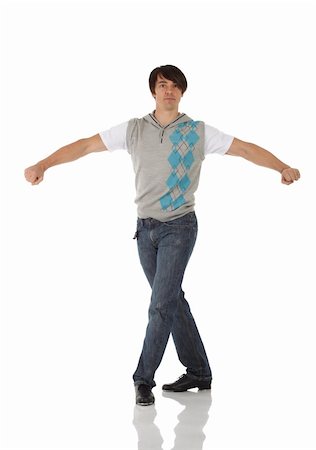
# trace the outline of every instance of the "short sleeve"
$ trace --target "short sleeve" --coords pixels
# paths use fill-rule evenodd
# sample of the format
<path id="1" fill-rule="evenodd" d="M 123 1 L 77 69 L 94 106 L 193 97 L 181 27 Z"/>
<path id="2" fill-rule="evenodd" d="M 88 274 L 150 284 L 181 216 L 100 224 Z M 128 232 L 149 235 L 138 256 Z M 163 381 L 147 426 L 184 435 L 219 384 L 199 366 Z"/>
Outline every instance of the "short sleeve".
<path id="1" fill-rule="evenodd" d="M 205 146 L 204 150 L 206 156 L 208 154 L 213 154 L 215 153 L 223 155 L 228 151 L 231 144 L 234 138 L 233 136 L 226 134 L 219 130 L 209 125 L 205 124 Z"/>
<path id="2" fill-rule="evenodd" d="M 119 150 L 119 149 L 123 150 L 127 150 L 126 135 L 128 124 L 128 122 L 124 122 L 118 125 L 117 125 L 99 133 L 102 141 L 109 151 Z"/>

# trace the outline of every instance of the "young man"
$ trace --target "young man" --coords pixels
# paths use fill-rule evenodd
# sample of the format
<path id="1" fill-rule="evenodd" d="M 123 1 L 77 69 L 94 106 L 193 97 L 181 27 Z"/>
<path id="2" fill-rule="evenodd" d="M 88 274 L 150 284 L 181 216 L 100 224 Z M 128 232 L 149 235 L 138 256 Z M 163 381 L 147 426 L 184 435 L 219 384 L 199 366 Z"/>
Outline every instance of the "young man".
<path id="1" fill-rule="evenodd" d="M 211 389 L 212 373 L 202 341 L 181 287 L 185 270 L 194 246 L 197 234 L 197 221 L 194 211 L 194 194 L 198 186 L 201 164 L 206 154 L 215 153 L 240 156 L 254 163 L 279 171 L 282 183 L 289 185 L 300 178 L 299 171 L 285 164 L 268 151 L 252 143 L 248 143 L 223 133 L 201 121 L 194 121 L 185 114 L 179 114 L 179 103 L 187 87 L 187 82 L 183 73 L 176 66 L 166 65 L 154 69 L 149 76 L 149 86 L 156 103 L 155 111 L 140 119 L 134 119 L 90 137 L 65 146 L 43 160 L 25 170 L 25 178 L 35 186 L 42 181 L 46 170 L 55 165 L 72 161 L 92 152 L 121 149 L 126 149 L 131 156 L 136 178 L 136 201 L 138 208 L 137 230 L 135 234 L 141 264 L 152 290 L 147 329 L 139 362 L 133 377 L 136 394 L 136 404 L 149 405 L 154 403 L 152 389 L 155 385 L 154 376 L 163 356 L 170 333 L 173 338 L 179 359 L 187 369 L 185 374 L 173 383 L 164 385 L 162 389 L 177 392 L 185 391 L 192 388 Z"/>

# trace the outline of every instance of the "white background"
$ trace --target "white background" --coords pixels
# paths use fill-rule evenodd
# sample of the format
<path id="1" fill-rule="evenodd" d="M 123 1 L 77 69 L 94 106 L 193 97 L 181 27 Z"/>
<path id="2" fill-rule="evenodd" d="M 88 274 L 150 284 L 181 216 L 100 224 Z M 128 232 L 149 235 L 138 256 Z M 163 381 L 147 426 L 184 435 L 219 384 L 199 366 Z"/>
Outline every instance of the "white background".
<path id="1" fill-rule="evenodd" d="M 128 153 L 123 152 L 93 154 L 81 160 L 49 170 L 42 185 L 33 187 L 24 181 L 23 170 L 65 144 L 94 134 L 133 117 L 141 117 L 155 108 L 148 87 L 148 75 L 155 66 L 174 63 L 187 75 L 189 85 L 179 110 L 235 136 L 267 148 L 285 162 L 301 170 L 302 180 L 290 186 L 281 185 L 279 174 L 237 158 L 208 156 L 203 166 L 196 208 L 200 229 L 197 244 L 186 273 L 184 288 L 204 341 L 213 370 L 213 402 L 205 429 L 204 449 L 315 449 L 315 297 L 315 189 L 313 176 L 315 156 L 315 2 L 253 2 L 149 1 L 143 2 L 69 1 L 2 2 L 2 130 L 1 161 L 3 289 L 1 295 L 1 368 L 2 448 L 82 448 L 137 449 L 137 436 L 133 424 L 134 395 L 131 377 L 137 363 L 145 330 L 150 291 L 139 264 L 134 234 L 136 218 L 133 173 Z M 171 342 L 156 376 L 156 422 L 167 450 L 172 448 L 179 407 L 160 397 L 161 384 L 175 380 L 183 371 Z"/>

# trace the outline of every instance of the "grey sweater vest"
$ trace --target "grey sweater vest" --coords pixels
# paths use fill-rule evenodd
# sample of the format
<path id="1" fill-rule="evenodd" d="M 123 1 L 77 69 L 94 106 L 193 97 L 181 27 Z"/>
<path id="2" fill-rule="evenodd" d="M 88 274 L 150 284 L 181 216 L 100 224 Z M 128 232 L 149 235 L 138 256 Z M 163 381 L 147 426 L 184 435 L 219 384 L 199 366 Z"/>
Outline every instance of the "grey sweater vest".
<path id="1" fill-rule="evenodd" d="M 128 124 L 127 133 L 127 147 L 132 159 L 135 174 L 136 196 L 135 202 L 138 207 L 138 217 L 143 218 L 151 217 L 162 222 L 178 218 L 194 210 L 194 194 L 198 186 L 202 161 L 204 157 L 204 122 L 194 121 L 183 113 L 173 122 L 163 127 L 151 113 L 140 119 L 131 119 Z"/>

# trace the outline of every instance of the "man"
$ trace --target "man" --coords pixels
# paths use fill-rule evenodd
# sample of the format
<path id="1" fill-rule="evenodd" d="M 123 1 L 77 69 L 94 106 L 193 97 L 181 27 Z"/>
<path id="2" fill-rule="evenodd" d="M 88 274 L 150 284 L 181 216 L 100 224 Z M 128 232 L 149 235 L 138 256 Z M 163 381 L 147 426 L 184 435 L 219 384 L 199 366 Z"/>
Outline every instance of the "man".
<path id="1" fill-rule="evenodd" d="M 183 73 L 173 65 L 156 67 L 149 76 L 149 86 L 156 103 L 155 111 L 140 119 L 134 119 L 90 137 L 65 146 L 43 160 L 25 170 L 25 178 L 35 186 L 42 181 L 46 170 L 55 165 L 72 161 L 92 152 L 121 149 L 126 149 L 131 156 L 135 173 L 136 191 L 136 203 L 138 207 L 137 230 L 135 234 L 141 264 L 152 289 L 147 329 L 138 365 L 133 376 L 137 404 L 146 406 L 155 403 L 152 389 L 155 385 L 154 376 L 162 358 L 171 332 L 179 359 L 187 369 L 185 374 L 173 383 L 164 385 L 163 390 L 181 392 L 192 388 L 211 389 L 212 373 L 202 341 L 181 287 L 185 270 L 194 246 L 197 234 L 197 221 L 194 210 L 194 194 L 198 186 L 201 165 L 206 154 L 215 153 L 240 156 L 254 163 L 278 171 L 284 184 L 289 185 L 300 178 L 299 171 L 285 164 L 268 151 L 260 147 L 225 134 L 201 121 L 194 121 L 185 114 L 179 113 L 179 103 L 188 85 Z"/>

